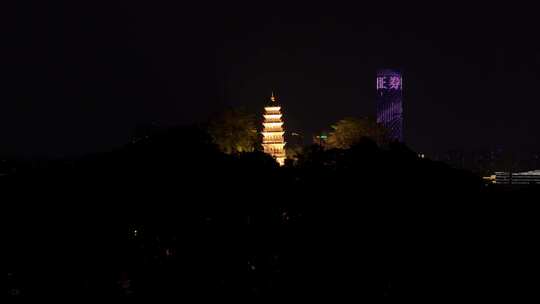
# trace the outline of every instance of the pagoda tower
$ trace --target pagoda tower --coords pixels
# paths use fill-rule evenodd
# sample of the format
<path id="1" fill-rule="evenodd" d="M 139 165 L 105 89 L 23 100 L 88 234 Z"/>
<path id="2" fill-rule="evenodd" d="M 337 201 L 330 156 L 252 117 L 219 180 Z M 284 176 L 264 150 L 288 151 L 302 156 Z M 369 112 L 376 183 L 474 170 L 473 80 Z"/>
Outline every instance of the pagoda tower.
<path id="1" fill-rule="evenodd" d="M 281 167 L 285 160 L 285 152 L 284 148 L 285 144 L 284 137 L 283 123 L 282 119 L 281 108 L 272 91 L 271 100 L 271 104 L 265 107 L 263 127 L 263 144 L 264 152 L 274 157 Z"/>

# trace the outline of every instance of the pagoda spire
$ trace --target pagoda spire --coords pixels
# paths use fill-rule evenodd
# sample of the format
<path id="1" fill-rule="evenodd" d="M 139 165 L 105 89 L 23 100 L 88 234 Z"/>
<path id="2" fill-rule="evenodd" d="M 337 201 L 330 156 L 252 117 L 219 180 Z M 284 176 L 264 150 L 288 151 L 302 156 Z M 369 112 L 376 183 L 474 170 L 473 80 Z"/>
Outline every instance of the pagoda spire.
<path id="1" fill-rule="evenodd" d="M 283 124 L 281 111 L 281 107 L 277 104 L 277 100 L 272 90 L 270 100 L 271 98 L 271 104 L 265 107 L 263 127 L 263 144 L 264 152 L 274 157 L 279 164 L 283 166 L 285 159 L 285 152 L 284 148 L 285 144 L 284 137 Z"/>

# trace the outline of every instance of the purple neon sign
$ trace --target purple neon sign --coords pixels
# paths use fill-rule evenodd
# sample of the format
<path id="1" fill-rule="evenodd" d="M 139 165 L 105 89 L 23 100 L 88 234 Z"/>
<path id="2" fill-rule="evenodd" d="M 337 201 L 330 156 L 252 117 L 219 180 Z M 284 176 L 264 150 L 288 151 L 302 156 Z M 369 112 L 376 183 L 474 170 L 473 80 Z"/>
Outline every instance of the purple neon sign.
<path id="1" fill-rule="evenodd" d="M 377 90 L 385 89 L 390 90 L 401 90 L 402 88 L 402 81 L 400 76 L 380 76 L 378 77 L 377 78 Z"/>

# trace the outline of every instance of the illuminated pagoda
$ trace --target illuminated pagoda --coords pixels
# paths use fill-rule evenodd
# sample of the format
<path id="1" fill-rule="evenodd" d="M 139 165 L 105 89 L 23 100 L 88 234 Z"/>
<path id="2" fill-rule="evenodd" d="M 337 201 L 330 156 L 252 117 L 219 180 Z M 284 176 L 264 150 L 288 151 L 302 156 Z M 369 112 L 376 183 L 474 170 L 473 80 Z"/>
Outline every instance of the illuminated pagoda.
<path id="1" fill-rule="evenodd" d="M 281 109 L 273 93 L 271 94 L 271 104 L 265 108 L 263 127 L 263 144 L 264 152 L 271 155 L 282 166 L 285 160 L 285 153 L 284 146 L 285 146 L 283 125 Z"/>

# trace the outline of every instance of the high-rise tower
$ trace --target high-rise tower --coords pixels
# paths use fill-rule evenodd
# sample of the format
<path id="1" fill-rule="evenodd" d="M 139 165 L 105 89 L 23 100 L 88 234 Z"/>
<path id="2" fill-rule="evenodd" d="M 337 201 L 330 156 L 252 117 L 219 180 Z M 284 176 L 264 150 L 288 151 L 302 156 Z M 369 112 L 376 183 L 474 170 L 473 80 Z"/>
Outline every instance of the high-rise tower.
<path id="1" fill-rule="evenodd" d="M 282 166 L 285 160 L 285 153 L 284 146 L 285 146 L 282 116 L 281 112 L 281 108 L 272 92 L 271 99 L 271 104 L 265 108 L 263 127 L 263 144 L 264 152 L 269 154 L 275 158 L 278 163 Z"/>
<path id="2" fill-rule="evenodd" d="M 391 139 L 402 142 L 403 140 L 403 132 L 402 87 L 402 77 L 400 72 L 396 70 L 384 69 L 377 71 L 377 80 L 376 84 L 377 92 L 377 122 L 383 125 L 387 129 Z"/>

